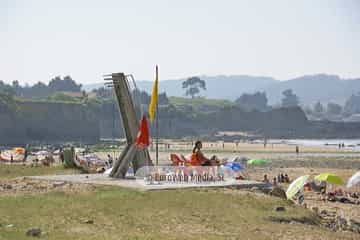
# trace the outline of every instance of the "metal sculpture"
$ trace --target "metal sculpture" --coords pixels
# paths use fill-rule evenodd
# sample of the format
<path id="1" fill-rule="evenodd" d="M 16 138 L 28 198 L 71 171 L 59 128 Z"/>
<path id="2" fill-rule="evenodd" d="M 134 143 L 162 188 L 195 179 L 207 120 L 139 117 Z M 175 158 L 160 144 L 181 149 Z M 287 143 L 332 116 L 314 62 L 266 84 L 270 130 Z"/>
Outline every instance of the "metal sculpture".
<path id="1" fill-rule="evenodd" d="M 128 79 L 131 77 L 135 85 L 135 82 L 132 75 L 126 75 L 123 73 L 114 73 L 105 76 L 107 77 L 103 80 L 109 81 L 105 85 L 113 87 L 117 100 L 120 112 L 120 116 L 122 120 L 122 124 L 127 142 L 127 144 L 125 148 L 122 152 L 119 157 L 114 163 L 113 168 L 110 174 L 110 177 L 117 178 L 124 178 L 131 162 L 135 172 L 140 168 L 144 166 L 149 166 L 153 165 L 148 151 L 145 147 L 145 149 L 136 147 L 135 144 L 136 137 L 138 133 L 139 127 L 139 120 L 136 114 L 135 107 L 133 100 L 131 96 L 130 88 Z"/>

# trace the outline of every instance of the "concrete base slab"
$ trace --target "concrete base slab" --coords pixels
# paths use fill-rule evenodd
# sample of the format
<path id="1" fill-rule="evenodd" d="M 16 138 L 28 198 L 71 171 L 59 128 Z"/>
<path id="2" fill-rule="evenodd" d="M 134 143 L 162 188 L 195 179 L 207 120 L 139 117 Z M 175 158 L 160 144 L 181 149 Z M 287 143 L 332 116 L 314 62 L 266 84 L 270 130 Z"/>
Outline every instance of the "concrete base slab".
<path id="1" fill-rule="evenodd" d="M 170 189 L 193 188 L 215 188 L 232 187 L 242 189 L 246 188 L 259 187 L 267 187 L 264 183 L 255 181 L 243 180 L 228 180 L 223 182 L 189 183 L 170 183 L 152 184 L 148 184 L 141 180 L 130 179 L 115 179 L 103 174 L 75 174 L 71 175 L 59 175 L 37 176 L 31 176 L 27 178 L 34 179 L 52 181 L 61 182 L 59 181 L 67 182 L 89 184 L 102 185 L 117 186 L 135 189 L 142 190 L 161 190 Z"/>

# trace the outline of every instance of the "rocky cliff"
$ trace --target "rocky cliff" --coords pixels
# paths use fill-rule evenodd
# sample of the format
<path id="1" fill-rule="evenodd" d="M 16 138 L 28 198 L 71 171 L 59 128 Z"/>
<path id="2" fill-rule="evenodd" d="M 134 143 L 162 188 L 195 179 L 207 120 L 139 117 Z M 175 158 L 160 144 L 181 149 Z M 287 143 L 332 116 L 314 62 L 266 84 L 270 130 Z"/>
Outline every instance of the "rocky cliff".
<path id="1" fill-rule="evenodd" d="M 280 108 L 265 112 L 247 112 L 235 107 L 226 107 L 216 112 L 206 113 L 180 110 L 171 105 L 160 107 L 160 137 L 175 138 L 189 136 L 213 136 L 220 131 L 228 131 L 249 132 L 259 136 L 265 136 L 269 138 L 360 138 L 360 123 L 344 123 L 309 121 L 301 108 Z M 92 106 L 74 103 L 46 102 L 26 101 L 28 102 L 16 102 L 17 110 L 1 109 L 0 120 L 0 144 L 24 144 L 35 141 L 52 142 L 79 141 L 85 143 L 96 142 L 103 138 L 123 137 L 122 127 L 117 106 L 110 103 L 103 103 L 99 109 Z M 154 124 L 149 123 L 151 135 L 155 135 Z"/>
<path id="2" fill-rule="evenodd" d="M 50 142 L 75 141 L 90 142 L 94 142 L 98 141 L 100 136 L 99 125 L 99 119 L 97 111 L 82 104 L 70 103 L 54 103 L 37 101 L 29 101 L 25 102 L 17 102 L 17 109 L 16 113 L 9 111 L 1 113 L 0 118 L 0 132 L 1 136 L 0 141 L 1 144 L 23 144 L 35 141 Z"/>

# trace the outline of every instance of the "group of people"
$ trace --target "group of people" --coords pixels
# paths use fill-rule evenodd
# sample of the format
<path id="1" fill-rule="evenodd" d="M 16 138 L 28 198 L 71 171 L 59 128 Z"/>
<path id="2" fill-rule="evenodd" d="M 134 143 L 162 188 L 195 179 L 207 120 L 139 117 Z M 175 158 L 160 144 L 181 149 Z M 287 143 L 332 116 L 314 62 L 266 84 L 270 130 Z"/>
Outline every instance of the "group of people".
<path id="1" fill-rule="evenodd" d="M 279 176 L 273 178 L 271 183 L 270 181 L 267 174 L 264 175 L 262 182 L 272 184 L 273 186 L 277 186 L 280 183 L 290 183 L 290 179 L 288 175 L 289 174 L 284 174 L 282 173 L 278 175 Z"/>
<path id="2" fill-rule="evenodd" d="M 360 194 L 356 192 L 352 192 L 344 191 L 340 188 L 339 188 L 329 192 L 323 191 L 322 191 L 320 196 L 320 200 L 324 201 L 335 202 L 347 203 L 354 204 L 360 204 L 360 202 L 358 199 L 360 198 Z"/>
<path id="3" fill-rule="evenodd" d="M 345 148 L 345 144 L 343 143 L 339 143 L 338 146 L 339 149 L 344 148 Z"/>

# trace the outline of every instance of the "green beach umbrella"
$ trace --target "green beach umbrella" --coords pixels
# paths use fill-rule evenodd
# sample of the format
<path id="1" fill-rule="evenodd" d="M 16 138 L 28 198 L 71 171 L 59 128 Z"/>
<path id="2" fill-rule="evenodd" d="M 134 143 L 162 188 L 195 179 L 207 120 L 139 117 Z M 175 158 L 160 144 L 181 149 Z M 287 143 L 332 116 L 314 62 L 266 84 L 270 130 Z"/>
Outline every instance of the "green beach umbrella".
<path id="1" fill-rule="evenodd" d="M 267 160 L 261 159 L 252 159 L 247 161 L 247 165 L 261 166 L 267 164 L 268 162 Z"/>
<path id="2" fill-rule="evenodd" d="M 290 199 L 296 195 L 304 186 L 306 182 L 309 177 L 309 175 L 307 175 L 299 177 L 292 182 L 289 186 L 286 192 L 287 199 Z"/>
<path id="3" fill-rule="evenodd" d="M 343 180 L 338 176 L 334 174 L 328 173 L 323 173 L 319 175 L 318 174 L 315 178 L 314 176 L 314 179 L 320 181 L 325 181 L 330 184 L 340 185 L 344 184 Z"/>

